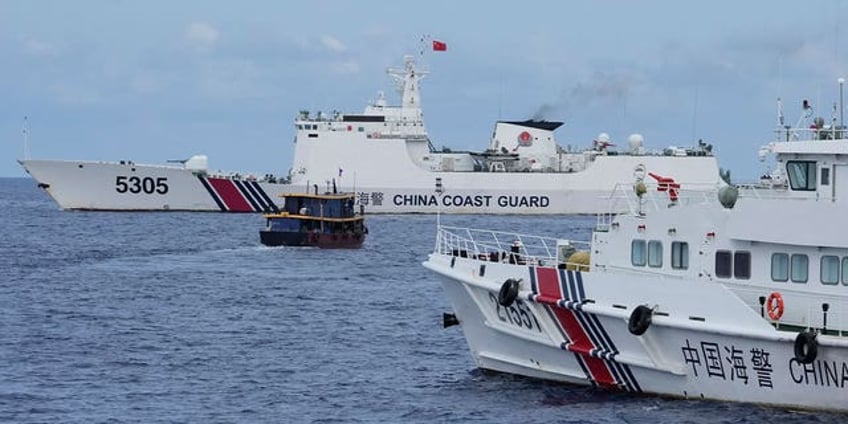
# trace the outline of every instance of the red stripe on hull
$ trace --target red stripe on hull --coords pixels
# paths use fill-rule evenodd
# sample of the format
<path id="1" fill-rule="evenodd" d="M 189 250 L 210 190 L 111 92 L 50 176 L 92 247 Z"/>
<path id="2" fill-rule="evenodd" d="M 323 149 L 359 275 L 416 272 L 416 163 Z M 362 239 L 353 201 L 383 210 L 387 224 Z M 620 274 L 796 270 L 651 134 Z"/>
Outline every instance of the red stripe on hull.
<path id="1" fill-rule="evenodd" d="M 583 356 L 592 379 L 599 384 L 606 387 L 616 387 L 614 378 L 603 359 L 589 356 L 588 353 L 596 347 L 576 317 L 574 311 L 563 309 L 559 307 L 551 307 L 553 312 L 566 334 L 570 342 L 567 349 Z M 565 297 L 561 291 L 558 270 L 549 268 L 536 268 L 539 294 L 546 302 L 555 301 L 553 303 Z"/>
<path id="2" fill-rule="evenodd" d="M 225 204 L 229 211 L 234 212 L 254 212 L 254 210 L 248 202 L 244 198 L 239 190 L 231 180 L 218 178 L 208 178 L 207 180 L 211 185 Z"/>

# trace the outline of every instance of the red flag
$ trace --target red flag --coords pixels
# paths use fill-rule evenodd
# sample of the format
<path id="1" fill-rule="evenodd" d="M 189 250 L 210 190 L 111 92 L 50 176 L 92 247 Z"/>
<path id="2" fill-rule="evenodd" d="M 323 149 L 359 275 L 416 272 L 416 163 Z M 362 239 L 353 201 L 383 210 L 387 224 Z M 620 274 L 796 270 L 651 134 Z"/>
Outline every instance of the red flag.
<path id="1" fill-rule="evenodd" d="M 436 51 L 446 51 L 447 47 L 446 43 L 440 41 L 434 40 L 433 41 L 433 50 Z"/>

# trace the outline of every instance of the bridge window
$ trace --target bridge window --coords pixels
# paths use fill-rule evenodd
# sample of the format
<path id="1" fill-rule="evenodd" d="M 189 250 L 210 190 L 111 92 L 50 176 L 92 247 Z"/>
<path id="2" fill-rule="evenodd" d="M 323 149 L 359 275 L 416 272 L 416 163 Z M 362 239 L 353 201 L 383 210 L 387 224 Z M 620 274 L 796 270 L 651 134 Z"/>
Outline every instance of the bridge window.
<path id="1" fill-rule="evenodd" d="M 646 253 L 646 244 L 645 240 L 633 240 L 631 246 L 631 262 L 633 266 L 645 266 L 647 254 Z"/>
<path id="2" fill-rule="evenodd" d="M 848 286 L 848 256 L 844 256 L 843 258 L 842 256 L 842 285 L 844 286 Z"/>
<path id="3" fill-rule="evenodd" d="M 822 284 L 834 285 L 838 283 L 840 275 L 839 271 L 840 261 L 837 256 L 831 256 L 822 256 L 821 260 L 820 279 Z"/>
<path id="4" fill-rule="evenodd" d="M 788 161 L 786 167 L 791 190 L 806 191 L 812 191 L 816 190 L 816 161 Z"/>
<path id="5" fill-rule="evenodd" d="M 830 184 L 830 168 L 822 166 L 821 171 L 821 184 L 822 186 L 826 186 Z"/>
<path id="6" fill-rule="evenodd" d="M 723 278 L 730 278 L 732 273 L 731 271 L 732 267 L 731 258 L 732 256 L 730 251 L 720 250 L 716 251 L 715 258 L 715 273 L 716 277 Z"/>
<path id="7" fill-rule="evenodd" d="M 688 247 L 688 243 L 684 242 L 672 242 L 671 249 L 671 265 L 673 269 L 688 269 L 689 255 Z"/>
<path id="8" fill-rule="evenodd" d="M 750 279 L 751 273 L 751 256 L 750 252 L 744 251 L 738 251 L 734 253 L 734 263 L 733 265 L 734 277 L 738 279 Z"/>
<path id="9" fill-rule="evenodd" d="M 663 247 L 661 241 L 653 240 L 648 242 L 648 265 L 651 267 L 661 267 L 662 265 Z"/>
<path id="10" fill-rule="evenodd" d="M 792 282 L 799 283 L 806 283 L 808 279 L 808 256 L 803 254 L 793 254 L 790 261 L 791 265 L 790 270 L 790 274 Z"/>
<path id="11" fill-rule="evenodd" d="M 789 258 L 788 254 L 784 253 L 773 253 L 771 260 L 771 277 L 773 281 L 782 282 L 788 281 L 789 277 Z"/>
<path id="12" fill-rule="evenodd" d="M 844 256 L 842 259 L 842 285 L 844 286 L 848 286 L 848 256 Z"/>
<path id="13" fill-rule="evenodd" d="M 841 276 L 842 284 L 844 285 L 848 285 L 848 257 L 843 257 L 842 260 L 842 271 Z"/>

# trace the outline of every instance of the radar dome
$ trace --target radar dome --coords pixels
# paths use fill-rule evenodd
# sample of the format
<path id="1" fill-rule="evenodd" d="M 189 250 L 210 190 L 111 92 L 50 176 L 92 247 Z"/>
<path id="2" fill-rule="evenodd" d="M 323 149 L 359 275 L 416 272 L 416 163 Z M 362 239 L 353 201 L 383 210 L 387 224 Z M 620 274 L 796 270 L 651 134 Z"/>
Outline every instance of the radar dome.
<path id="1" fill-rule="evenodd" d="M 727 185 L 718 190 L 718 198 L 720 202 L 724 207 L 728 209 L 732 209 L 737 201 L 738 195 L 738 190 L 735 186 Z"/>
<path id="2" fill-rule="evenodd" d="M 185 168 L 194 172 L 206 173 L 208 168 L 208 157 L 205 155 L 195 155 L 185 161 L 184 166 Z"/>
<path id="3" fill-rule="evenodd" d="M 610 141 L 610 137 L 607 133 L 603 132 L 597 136 L 596 141 L 603 143 L 607 143 Z"/>
<path id="4" fill-rule="evenodd" d="M 628 144 L 630 151 L 634 153 L 639 151 L 643 147 L 644 141 L 644 137 L 640 134 L 631 134 L 628 138 Z"/>

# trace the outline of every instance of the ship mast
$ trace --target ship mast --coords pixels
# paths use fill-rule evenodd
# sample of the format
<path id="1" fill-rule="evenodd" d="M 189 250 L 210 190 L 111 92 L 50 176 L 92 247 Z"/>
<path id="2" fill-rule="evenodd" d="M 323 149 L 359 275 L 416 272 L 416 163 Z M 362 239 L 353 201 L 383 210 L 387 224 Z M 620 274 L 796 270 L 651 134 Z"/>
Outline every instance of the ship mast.
<path id="1" fill-rule="evenodd" d="M 404 69 L 400 69 L 391 67 L 387 69 L 387 73 L 394 79 L 396 89 L 401 97 L 402 101 L 403 116 L 409 118 L 419 121 L 422 117 L 420 102 L 419 83 L 430 72 L 423 69 L 416 69 L 413 55 L 404 55 Z"/>

